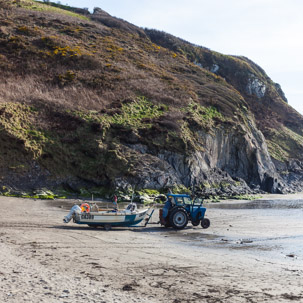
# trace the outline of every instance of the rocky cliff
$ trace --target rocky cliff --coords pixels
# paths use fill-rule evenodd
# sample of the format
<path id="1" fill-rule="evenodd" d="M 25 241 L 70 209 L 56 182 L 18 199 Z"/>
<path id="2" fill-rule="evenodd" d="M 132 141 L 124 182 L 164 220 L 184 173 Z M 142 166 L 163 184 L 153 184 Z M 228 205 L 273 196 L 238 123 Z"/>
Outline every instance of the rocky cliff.
<path id="1" fill-rule="evenodd" d="M 163 32 L 139 28 L 123 20 L 112 17 L 101 9 L 96 9 L 92 15 L 87 11 L 51 3 L 47 4 L 26 0 L 16 1 L 0 1 L 0 67 L 1 71 L 0 96 L 0 184 L 3 192 L 36 191 L 44 187 L 79 192 L 83 189 L 100 192 L 106 189 L 128 189 L 131 185 L 143 189 L 162 190 L 169 187 L 194 186 L 206 191 L 229 195 L 263 190 L 269 192 L 287 192 L 301 189 L 303 131 L 302 127 L 303 117 L 290 107 L 280 86 L 272 81 L 261 68 L 245 57 L 227 56 L 187 42 Z"/>

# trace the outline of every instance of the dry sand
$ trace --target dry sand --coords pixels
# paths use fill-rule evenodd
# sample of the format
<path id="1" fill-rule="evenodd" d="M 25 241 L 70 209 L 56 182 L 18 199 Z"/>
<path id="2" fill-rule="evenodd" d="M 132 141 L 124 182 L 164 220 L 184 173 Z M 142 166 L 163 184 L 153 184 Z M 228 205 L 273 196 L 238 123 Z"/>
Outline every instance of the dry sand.
<path id="1" fill-rule="evenodd" d="M 0 302 L 162 302 L 232 302 L 303 302 L 303 208 L 294 208 L 244 209 L 237 207 L 224 209 L 209 207 L 206 214 L 211 221 L 211 227 L 206 230 L 189 227 L 179 232 L 154 225 L 146 228 L 118 228 L 107 231 L 81 226 L 71 223 L 64 225 L 62 220 L 68 209 L 66 202 L 57 201 L 49 202 L 45 201 L 0 197 L 2 211 L 0 222 Z M 291 196 L 292 201 L 303 196 Z M 153 220 L 157 221 L 156 214 Z"/>

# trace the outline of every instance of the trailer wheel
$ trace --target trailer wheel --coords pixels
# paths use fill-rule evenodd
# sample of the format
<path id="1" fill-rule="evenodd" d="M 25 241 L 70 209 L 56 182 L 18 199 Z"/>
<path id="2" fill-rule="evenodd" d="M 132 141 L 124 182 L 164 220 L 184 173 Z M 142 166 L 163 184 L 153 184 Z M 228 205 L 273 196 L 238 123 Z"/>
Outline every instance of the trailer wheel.
<path id="1" fill-rule="evenodd" d="M 205 218 L 201 220 L 201 227 L 205 229 L 207 229 L 210 225 L 210 220 L 206 218 Z"/>
<path id="2" fill-rule="evenodd" d="M 188 216 L 186 210 L 185 210 L 182 208 L 177 208 L 172 210 L 170 215 L 169 216 L 169 222 L 171 226 L 175 229 L 182 229 L 186 227 L 188 223 Z"/>
<path id="3" fill-rule="evenodd" d="M 109 224 L 105 224 L 104 227 L 105 230 L 107 231 L 111 230 L 111 225 Z"/>
<path id="4" fill-rule="evenodd" d="M 98 228 L 98 225 L 93 224 L 89 224 L 87 225 L 91 228 Z"/>

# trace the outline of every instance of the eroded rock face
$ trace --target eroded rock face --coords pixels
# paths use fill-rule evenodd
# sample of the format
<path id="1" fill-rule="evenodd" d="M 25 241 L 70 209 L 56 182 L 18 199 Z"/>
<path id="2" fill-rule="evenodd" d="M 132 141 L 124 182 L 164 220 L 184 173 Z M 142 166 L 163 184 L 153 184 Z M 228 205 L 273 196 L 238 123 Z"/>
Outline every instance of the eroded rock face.
<path id="1" fill-rule="evenodd" d="M 200 62 L 196 61 L 194 61 L 194 64 L 202 68 L 203 68 L 203 66 Z"/>
<path id="2" fill-rule="evenodd" d="M 136 163 L 131 176 L 122 176 L 115 178 L 114 182 L 114 186 L 123 190 L 127 190 L 132 187 L 141 188 L 148 188 L 159 189 L 164 188 L 171 187 L 182 184 L 182 181 L 177 173 L 173 167 L 166 160 L 156 156 L 149 153 L 147 146 L 140 144 L 135 144 L 125 148 L 129 148 L 137 152 L 137 158 Z"/>
<path id="3" fill-rule="evenodd" d="M 277 160 L 274 160 L 274 163 L 279 173 L 285 184 L 287 184 L 288 185 L 283 188 L 283 193 L 299 192 L 303 191 L 303 162 L 299 160 L 295 159 L 292 159 L 287 162 L 281 162 Z"/>
<path id="4" fill-rule="evenodd" d="M 110 16 L 110 14 L 109 14 L 100 8 L 99 7 L 95 7 L 93 13 L 95 15 L 101 15 Z"/>
<path id="5" fill-rule="evenodd" d="M 246 92 L 250 95 L 255 95 L 258 99 L 263 98 L 266 92 L 266 85 L 259 79 L 254 75 L 251 75 L 249 79 L 248 78 L 248 83 L 246 87 Z"/>
<path id="6" fill-rule="evenodd" d="M 284 101 L 287 103 L 288 103 L 288 99 L 286 98 L 285 94 L 282 89 L 280 85 L 281 84 L 275 83 L 275 87 L 279 95 L 282 99 Z"/>
<path id="7" fill-rule="evenodd" d="M 210 70 L 212 73 L 217 73 L 218 72 L 220 68 L 219 65 L 215 64 L 213 64 Z"/>
<path id="8" fill-rule="evenodd" d="M 191 154 L 187 155 L 166 150 L 162 150 L 155 155 L 151 155 L 147 147 L 141 144 L 131 145 L 129 147 L 141 154 L 143 164 L 138 171 L 136 175 L 136 183 L 145 188 L 160 188 L 183 184 L 188 187 L 197 184 L 203 184 L 208 181 L 213 184 L 217 184 L 224 180 L 228 181 L 237 179 L 243 180 L 252 187 L 260 187 L 262 190 L 270 192 L 279 192 L 282 182 L 280 181 L 274 165 L 268 153 L 264 137 L 261 132 L 257 130 L 253 122 L 249 121 L 249 129 L 245 129 L 241 132 L 227 132 L 222 129 L 215 129 L 212 134 L 199 132 L 201 142 L 204 142 L 202 151 L 195 150 Z"/>

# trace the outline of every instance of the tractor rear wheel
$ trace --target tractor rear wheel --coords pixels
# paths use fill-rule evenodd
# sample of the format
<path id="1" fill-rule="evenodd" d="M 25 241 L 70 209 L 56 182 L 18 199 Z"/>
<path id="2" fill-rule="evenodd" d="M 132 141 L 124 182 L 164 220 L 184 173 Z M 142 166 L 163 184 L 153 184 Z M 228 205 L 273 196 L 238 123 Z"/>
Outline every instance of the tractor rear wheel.
<path id="1" fill-rule="evenodd" d="M 164 227 L 167 228 L 171 227 L 171 224 L 168 222 L 164 224 Z"/>
<path id="2" fill-rule="evenodd" d="M 181 208 L 177 208 L 172 210 L 169 216 L 169 222 L 171 226 L 175 229 L 182 229 L 186 227 L 188 223 L 188 215 L 185 209 Z"/>
<path id="3" fill-rule="evenodd" d="M 210 220 L 206 218 L 205 218 L 201 220 L 201 227 L 205 229 L 207 229 L 210 225 Z"/>

